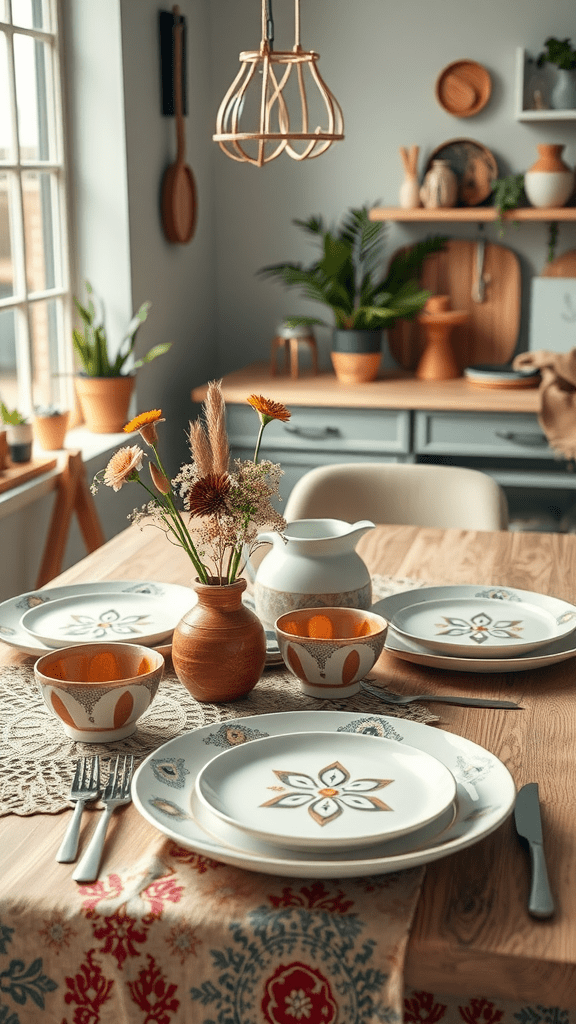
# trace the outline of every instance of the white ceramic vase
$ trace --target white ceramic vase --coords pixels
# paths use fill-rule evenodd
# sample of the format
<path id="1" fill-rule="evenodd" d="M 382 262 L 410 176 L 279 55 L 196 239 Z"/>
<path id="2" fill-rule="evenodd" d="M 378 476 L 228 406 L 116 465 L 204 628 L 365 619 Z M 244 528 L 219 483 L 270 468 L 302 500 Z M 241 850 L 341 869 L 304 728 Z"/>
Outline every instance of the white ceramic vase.
<path id="1" fill-rule="evenodd" d="M 421 203 L 419 182 L 417 177 L 412 175 L 407 174 L 404 179 L 400 187 L 399 194 L 399 206 L 404 209 L 411 209 L 420 207 Z"/>
<path id="2" fill-rule="evenodd" d="M 554 208 L 564 206 L 572 194 L 574 187 L 574 172 L 564 162 L 561 157 L 564 146 L 559 144 L 541 144 L 537 146 L 539 158 L 531 168 L 525 172 L 524 183 L 524 189 L 527 197 L 532 206 L 538 208 Z"/>
<path id="3" fill-rule="evenodd" d="M 450 208 L 456 205 L 458 190 L 458 180 L 456 175 L 452 170 L 448 161 L 442 160 L 433 160 L 432 165 L 425 177 L 420 193 L 420 197 L 424 206 L 429 209 L 438 208 Z"/>
<path id="4" fill-rule="evenodd" d="M 556 81 L 551 91 L 550 97 L 553 109 L 560 110 L 576 109 L 576 70 L 562 69 L 558 67 Z"/>

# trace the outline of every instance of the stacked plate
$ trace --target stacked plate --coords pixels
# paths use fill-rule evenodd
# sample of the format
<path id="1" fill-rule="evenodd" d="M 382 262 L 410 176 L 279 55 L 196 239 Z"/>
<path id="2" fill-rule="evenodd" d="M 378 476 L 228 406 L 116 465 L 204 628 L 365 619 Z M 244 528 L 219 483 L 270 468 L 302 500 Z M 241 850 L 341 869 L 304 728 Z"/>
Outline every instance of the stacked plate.
<path id="1" fill-rule="evenodd" d="M 107 581 L 64 586 L 27 593 L 0 603 L 0 639 L 24 653 L 40 656 L 49 650 L 84 643 L 119 641 L 155 646 L 162 652 L 170 650 L 172 633 L 180 619 L 197 601 L 196 594 L 188 587 L 172 584 L 136 581 Z"/>
<path id="2" fill-rule="evenodd" d="M 475 386 L 490 388 L 527 388 L 539 386 L 541 377 L 538 369 L 531 368 L 515 370 L 510 366 L 495 364 L 486 364 L 464 368 L 464 376 L 467 381 Z"/>
<path id="3" fill-rule="evenodd" d="M 194 606 L 197 600 L 197 594 L 187 586 L 146 581 L 125 581 L 120 580 L 70 585 L 29 592 L 0 603 L 0 639 L 24 653 L 39 657 L 51 649 L 86 643 L 119 641 L 155 646 L 162 654 L 169 654 L 174 630 L 182 616 Z M 267 630 L 267 666 L 283 662 L 275 635 Z"/>
<path id="4" fill-rule="evenodd" d="M 462 585 L 423 588 L 396 594 L 377 602 L 373 609 L 390 622 L 384 649 L 405 660 L 434 667 L 476 672 L 515 671 L 542 667 L 576 656 L 576 606 L 556 598 L 528 591 L 497 587 Z"/>
<path id="5" fill-rule="evenodd" d="M 172 740 L 148 757 L 136 773 L 132 787 L 135 806 L 148 821 L 179 844 L 223 862 L 261 872 L 302 877 L 340 877 L 390 872 L 433 861 L 474 843 L 495 829 L 510 814 L 515 798 L 515 786 L 507 769 L 492 753 L 466 739 L 411 721 L 357 713 L 314 711 L 253 716 L 206 726 Z"/>

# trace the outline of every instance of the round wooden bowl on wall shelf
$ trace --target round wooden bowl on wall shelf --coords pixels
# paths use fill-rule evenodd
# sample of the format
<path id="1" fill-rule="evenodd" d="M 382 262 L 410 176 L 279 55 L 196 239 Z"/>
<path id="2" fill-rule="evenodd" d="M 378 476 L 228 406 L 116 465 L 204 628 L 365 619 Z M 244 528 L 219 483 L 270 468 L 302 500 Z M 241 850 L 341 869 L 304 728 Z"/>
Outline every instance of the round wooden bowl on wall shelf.
<path id="1" fill-rule="evenodd" d="M 449 64 L 441 71 L 436 82 L 435 91 L 436 99 L 445 111 L 457 117 L 470 117 L 480 112 L 487 104 L 491 96 L 492 86 L 490 74 L 484 66 L 472 60 L 462 59 Z"/>
<path id="2" fill-rule="evenodd" d="M 460 367 L 455 357 L 450 338 L 453 327 L 465 324 L 469 318 L 469 313 L 465 310 L 450 310 L 450 298 L 446 295 L 430 296 L 418 320 L 425 327 L 426 345 L 416 369 L 416 378 L 428 380 L 444 380 L 457 378 L 462 375 Z"/>
<path id="3" fill-rule="evenodd" d="M 457 176 L 458 182 L 457 201 L 459 205 L 473 207 L 485 202 L 492 195 L 492 184 L 498 177 L 498 168 L 496 159 L 488 148 L 475 140 L 466 138 L 459 138 L 445 141 L 430 154 L 425 169 L 425 175 L 432 166 L 433 160 L 445 160 Z"/>

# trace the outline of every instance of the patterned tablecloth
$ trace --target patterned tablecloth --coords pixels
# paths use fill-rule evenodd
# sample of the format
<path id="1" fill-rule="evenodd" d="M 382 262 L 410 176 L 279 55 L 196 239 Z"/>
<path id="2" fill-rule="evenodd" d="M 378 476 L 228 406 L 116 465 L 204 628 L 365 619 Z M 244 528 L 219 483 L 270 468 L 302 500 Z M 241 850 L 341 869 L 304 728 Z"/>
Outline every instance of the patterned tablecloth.
<path id="1" fill-rule="evenodd" d="M 372 877 L 338 879 L 274 877 L 224 865 L 153 833 L 145 848 L 133 848 L 126 863 L 110 852 L 104 874 L 94 884 L 78 885 L 71 880 L 73 865 L 59 865 L 44 855 L 41 874 L 20 871 L 16 858 L 6 880 L 0 879 L 0 1024 L 371 1024 L 554 1024 L 569 1024 L 576 1019 L 567 1009 L 505 1003 L 472 992 L 458 998 L 404 989 L 403 970 L 406 946 L 425 871 L 423 867 Z M 39 697 L 32 675 L 32 658 L 28 666 L 4 669 L 0 675 L 0 809 L 2 814 L 56 813 L 66 807 L 71 768 L 79 753 L 96 750 L 67 740 Z M 285 709 L 328 708 L 389 714 L 379 700 L 364 692 L 343 702 L 321 702 L 305 698 L 287 672 L 270 668 L 251 695 L 231 705 L 197 705 L 169 671 L 158 695 L 134 736 L 114 746 L 134 752 L 138 761 L 172 737 L 197 726 L 277 710 L 280 693 Z M 420 705 L 389 711 L 430 723 L 438 720 Z M 410 581 L 388 581 L 389 590 L 410 586 Z"/>

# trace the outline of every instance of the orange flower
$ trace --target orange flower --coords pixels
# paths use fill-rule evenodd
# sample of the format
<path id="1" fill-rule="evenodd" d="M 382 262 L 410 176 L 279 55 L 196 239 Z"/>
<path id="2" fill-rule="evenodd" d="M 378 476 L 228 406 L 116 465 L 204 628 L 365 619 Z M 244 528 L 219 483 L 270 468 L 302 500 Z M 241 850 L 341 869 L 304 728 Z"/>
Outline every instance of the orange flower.
<path id="1" fill-rule="evenodd" d="M 151 446 L 155 445 L 158 440 L 156 429 L 156 423 L 166 421 L 162 417 L 162 411 L 157 409 L 141 413 L 124 426 L 124 432 L 129 433 L 139 431 L 145 442 Z"/>
<path id="2" fill-rule="evenodd" d="M 275 419 L 286 423 L 291 417 L 290 411 L 282 404 L 266 398 L 260 395 L 253 394 L 248 397 L 247 401 L 256 411 L 259 414 L 262 424 L 265 425 Z"/>
<path id="3" fill-rule="evenodd" d="M 191 514 L 197 516 L 211 516 L 220 514 L 226 511 L 226 499 L 230 490 L 230 479 L 228 474 L 209 474 L 197 481 L 192 487 L 185 499 L 185 505 Z"/>
<path id="4" fill-rule="evenodd" d="M 143 451 L 137 446 L 120 448 L 111 458 L 104 473 L 104 484 L 111 487 L 116 491 L 120 490 L 124 483 L 138 480 L 138 474 L 142 467 Z"/>

